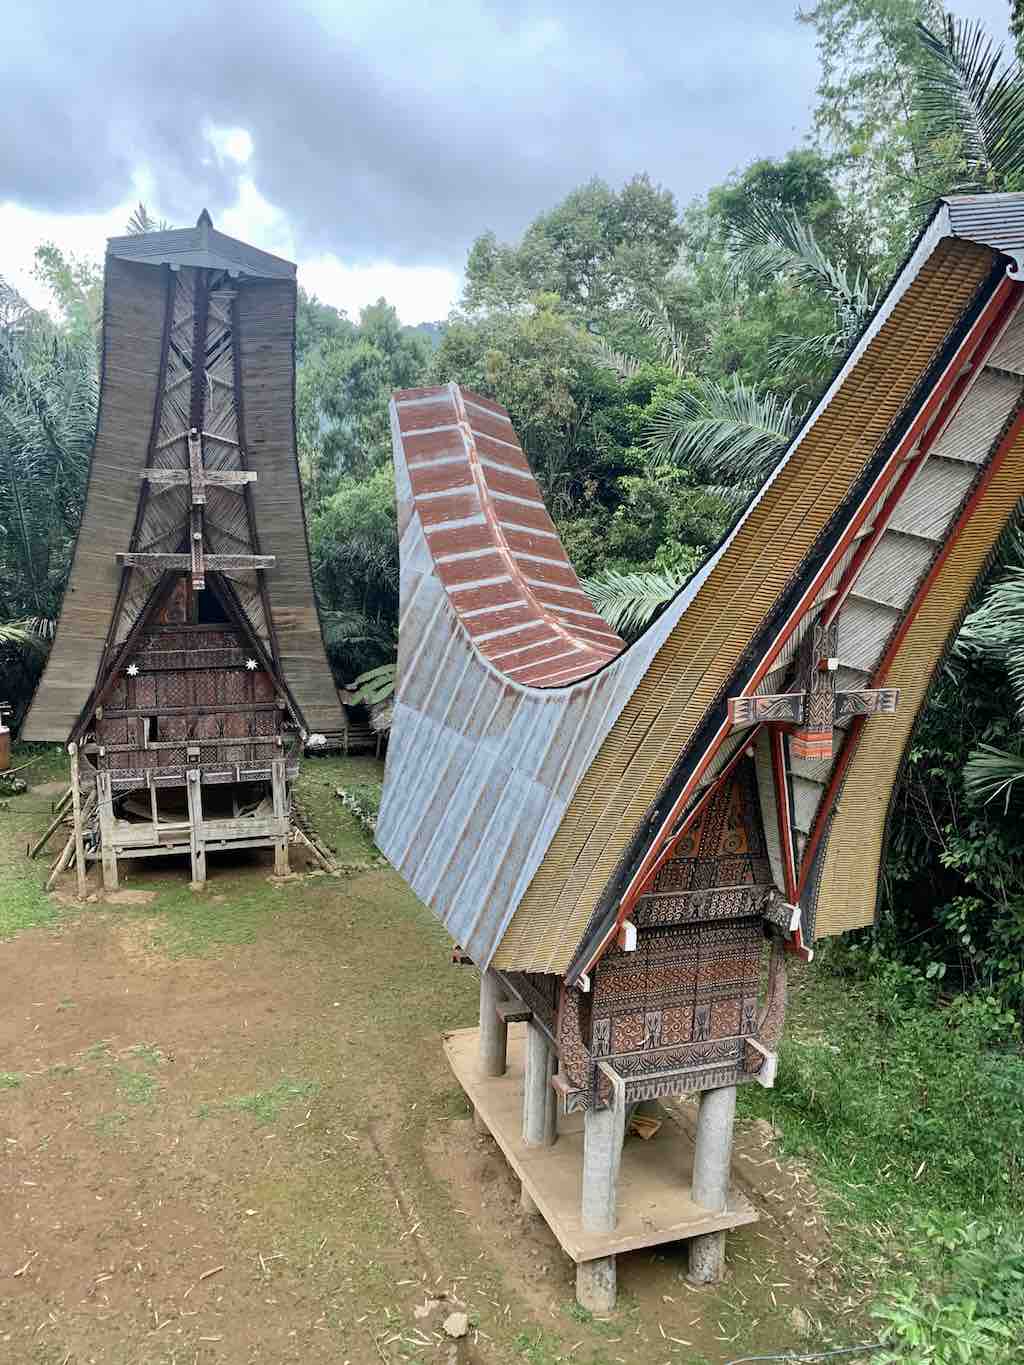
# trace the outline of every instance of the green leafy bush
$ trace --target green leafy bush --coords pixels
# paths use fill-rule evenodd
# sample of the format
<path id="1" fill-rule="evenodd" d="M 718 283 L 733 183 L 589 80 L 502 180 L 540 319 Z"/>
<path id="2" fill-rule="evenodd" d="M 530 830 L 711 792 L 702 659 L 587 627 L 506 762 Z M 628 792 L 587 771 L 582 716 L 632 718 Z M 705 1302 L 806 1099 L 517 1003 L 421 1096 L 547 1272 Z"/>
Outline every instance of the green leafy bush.
<path id="1" fill-rule="evenodd" d="M 966 1208 L 993 1214 L 1024 1210 L 1024 1067 L 1018 1021 L 993 997 L 961 997 L 949 1009 L 936 1008 L 935 987 L 920 973 L 874 956 L 860 964 L 870 975 L 859 980 L 849 972 L 849 957 L 830 964 L 848 974 L 834 984 L 836 1009 L 843 1021 L 834 1041 L 792 1037 L 783 1044 L 776 1090 L 746 1100 L 754 1108 L 763 1107 L 782 1125 L 788 1148 L 814 1152 L 824 1160 L 830 1178 L 864 1218 L 890 1222 L 899 1208 Z"/>
<path id="2" fill-rule="evenodd" d="M 966 1221 L 959 1215 L 931 1218 L 913 1230 L 918 1249 L 919 1267 L 902 1277 L 873 1309 L 873 1316 L 884 1324 L 890 1349 L 875 1358 L 889 1363 L 912 1361 L 917 1365 L 963 1365 L 983 1361 L 998 1365 L 1019 1361 L 1024 1353 L 1024 1222 Z"/>

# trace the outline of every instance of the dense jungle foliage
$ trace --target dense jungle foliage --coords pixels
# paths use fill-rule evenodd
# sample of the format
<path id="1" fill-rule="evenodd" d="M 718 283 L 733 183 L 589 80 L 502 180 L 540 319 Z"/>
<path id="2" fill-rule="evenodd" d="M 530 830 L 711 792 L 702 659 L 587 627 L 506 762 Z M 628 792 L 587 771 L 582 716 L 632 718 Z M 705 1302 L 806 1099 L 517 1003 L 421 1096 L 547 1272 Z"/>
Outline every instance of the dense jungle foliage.
<path id="1" fill-rule="evenodd" d="M 394 657 L 398 567 L 387 402 L 393 388 L 456 380 L 494 397 L 508 408 L 571 556 L 607 617 L 633 635 L 659 610 L 718 539 L 775 462 L 898 267 L 939 193 L 1024 188 L 1024 81 L 1013 53 L 1000 55 L 978 27 L 954 20 L 933 0 L 822 0 L 797 15 L 816 34 L 821 68 L 813 137 L 780 160 L 760 159 L 687 206 L 640 173 L 619 189 L 592 179 L 535 220 L 516 243 L 484 233 L 469 250 L 461 305 L 445 323 L 410 329 L 383 299 L 353 319 L 303 292 L 299 293 L 297 427 L 315 574 L 333 666 L 341 683 Z M 895 800 L 879 927 L 837 950 L 867 960 L 879 954 L 914 965 L 944 991 L 977 990 L 1024 1014 L 1024 739 L 1024 540 L 1008 538 L 939 677 Z M 52 635 L 84 493 L 96 403 L 101 269 L 47 244 L 37 252 L 37 270 L 54 297 L 54 315 L 36 313 L 6 286 L 0 297 L 0 690 L 22 715 Z M 1013 4 L 1012 33 L 1021 42 L 1020 4 Z M 153 226 L 142 209 L 132 230 Z"/>

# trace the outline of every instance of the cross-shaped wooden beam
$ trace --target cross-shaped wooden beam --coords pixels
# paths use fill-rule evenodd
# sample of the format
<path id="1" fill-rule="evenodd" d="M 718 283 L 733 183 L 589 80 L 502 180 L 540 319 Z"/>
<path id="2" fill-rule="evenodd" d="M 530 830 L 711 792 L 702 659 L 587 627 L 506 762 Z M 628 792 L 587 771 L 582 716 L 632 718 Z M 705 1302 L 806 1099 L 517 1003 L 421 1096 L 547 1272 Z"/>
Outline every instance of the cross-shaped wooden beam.
<path id="1" fill-rule="evenodd" d="M 759 694 L 729 698 L 729 718 L 734 729 L 760 724 L 780 725 L 790 729 L 790 752 L 793 757 L 807 759 L 832 759 L 834 732 L 838 722 L 846 717 L 894 714 L 899 700 L 899 688 L 836 690 L 835 677 L 838 667 L 838 622 L 825 623 L 815 622 L 810 633 L 800 674 L 801 690 L 781 694 Z"/>
<path id="2" fill-rule="evenodd" d="M 262 569 L 273 565 L 275 556 L 239 554 L 207 554 L 205 550 L 204 519 L 207 487 L 216 486 L 243 493 L 245 485 L 256 480 L 255 472 L 246 470 L 208 471 L 204 465 L 202 432 L 194 425 L 186 434 L 189 455 L 187 468 L 146 467 L 140 476 L 158 491 L 171 487 L 187 485 L 189 490 L 189 550 L 188 554 L 138 551 L 119 553 L 116 560 L 124 567 L 144 567 L 191 571 L 193 589 L 199 591 L 205 588 L 206 569 L 222 571 L 229 570 Z"/>

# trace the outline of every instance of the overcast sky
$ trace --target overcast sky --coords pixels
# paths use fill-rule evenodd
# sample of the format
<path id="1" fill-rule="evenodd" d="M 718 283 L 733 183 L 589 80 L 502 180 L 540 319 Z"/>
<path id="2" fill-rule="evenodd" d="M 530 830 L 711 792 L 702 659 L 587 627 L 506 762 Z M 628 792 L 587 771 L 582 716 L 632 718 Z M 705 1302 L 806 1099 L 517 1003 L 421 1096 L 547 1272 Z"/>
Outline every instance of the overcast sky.
<path id="1" fill-rule="evenodd" d="M 135 201 L 178 225 L 192 223 L 205 204 L 219 228 L 298 262 L 304 287 L 353 314 L 383 292 L 408 322 L 444 317 L 457 296 L 467 248 L 486 227 L 511 239 L 537 214 L 595 174 L 615 185 L 644 170 L 684 202 L 758 157 L 782 155 L 808 134 L 817 73 L 812 31 L 794 21 L 795 0 L 574 0 L 547 4 L 524 0 L 324 0 L 299 5 L 278 0 L 179 0 L 165 7 L 148 0 L 26 0 L 7 11 L 0 57 L 5 129 L 0 141 L 0 272 L 37 303 L 43 301 L 29 274 L 33 249 L 44 238 L 99 260 L 106 236 L 121 232 Z M 959 0 L 957 13 L 983 18 L 992 32 L 1006 33 L 1007 0 Z"/>

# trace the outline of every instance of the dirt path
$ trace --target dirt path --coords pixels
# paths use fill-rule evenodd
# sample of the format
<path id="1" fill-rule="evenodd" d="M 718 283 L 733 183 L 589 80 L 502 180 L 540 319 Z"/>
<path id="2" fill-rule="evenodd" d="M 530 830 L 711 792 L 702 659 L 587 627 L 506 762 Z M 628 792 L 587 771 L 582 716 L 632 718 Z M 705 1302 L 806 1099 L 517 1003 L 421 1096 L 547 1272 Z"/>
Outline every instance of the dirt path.
<path id="1" fill-rule="evenodd" d="M 827 1299 L 827 1243 L 810 1192 L 793 1169 L 776 1169 L 763 1126 L 743 1136 L 737 1170 L 772 1179 L 758 1197 L 769 1217 L 731 1239 L 731 1279 L 717 1290 L 696 1291 L 686 1285 L 683 1248 L 620 1258 L 621 1310 L 608 1322 L 591 1321 L 574 1309 L 572 1269 L 543 1225 L 518 1213 L 518 1189 L 491 1140 L 474 1135 L 464 1101 L 443 1061 L 439 1033 L 474 1020 L 475 974 L 448 966 L 446 937 L 388 870 L 273 884 L 256 856 L 243 866 L 216 868 L 206 895 L 190 893 L 176 869 L 129 876 L 127 896 L 71 910 L 0 943 L 0 1349 L 0 1361 L 23 1365 L 241 1365 L 248 1362 L 386 1362 L 442 1355 L 440 1323 L 463 1305 L 473 1326 L 463 1361 L 720 1362 L 752 1350 L 798 1346 Z M 356 823 L 327 832 L 353 863 L 373 861 L 373 849 Z M 17 835 L 7 835 L 7 876 L 18 871 Z"/>

